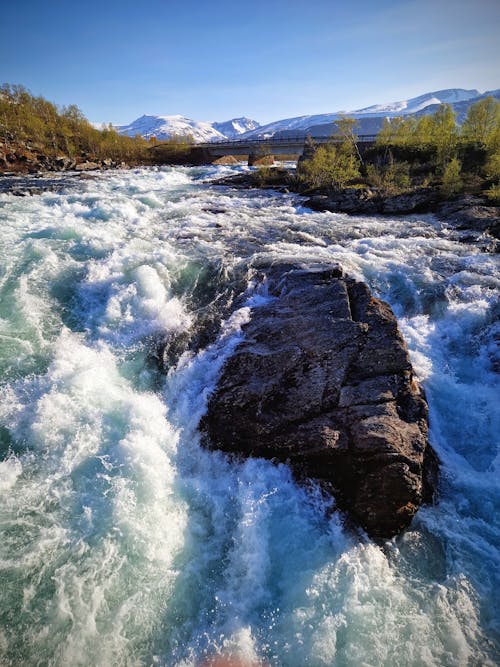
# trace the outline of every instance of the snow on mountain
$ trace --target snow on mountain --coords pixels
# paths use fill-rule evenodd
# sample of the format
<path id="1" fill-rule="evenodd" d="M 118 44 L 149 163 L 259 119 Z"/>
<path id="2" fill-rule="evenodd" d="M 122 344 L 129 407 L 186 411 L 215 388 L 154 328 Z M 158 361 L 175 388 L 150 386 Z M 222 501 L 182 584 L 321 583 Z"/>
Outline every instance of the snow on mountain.
<path id="1" fill-rule="evenodd" d="M 386 116 L 397 115 L 402 115 L 419 112 L 426 107 L 434 104 L 453 103 L 465 101 L 472 99 L 480 95 L 479 90 L 448 89 L 447 90 L 437 91 L 429 93 L 407 100 L 385 104 L 375 105 L 348 113 L 355 115 L 382 115 Z"/>
<path id="2" fill-rule="evenodd" d="M 236 118 L 223 122 L 216 122 L 212 123 L 212 127 L 229 139 L 234 138 L 246 132 L 255 130 L 261 126 L 258 122 L 246 117 L 239 117 L 241 118 Z"/>
<path id="3" fill-rule="evenodd" d="M 462 122 L 470 104 L 489 94 L 498 97 L 498 91 L 492 91 L 482 94 L 474 89 L 470 90 L 454 88 L 431 92 L 406 100 L 374 105 L 351 111 L 340 111 L 322 114 L 307 115 L 279 120 L 262 126 L 254 120 L 244 117 L 213 123 L 196 121 L 177 115 L 170 116 L 146 115 L 140 117 L 128 125 L 115 127 L 119 133 L 133 136 L 139 134 L 146 138 L 153 136 L 161 140 L 177 136 L 191 136 L 196 143 L 222 141 L 238 137 L 249 138 L 269 138 L 278 133 L 288 135 L 295 133 L 302 135 L 310 132 L 316 136 L 332 134 L 336 120 L 344 114 L 359 120 L 358 133 L 363 134 L 377 134 L 382 124 L 383 118 L 414 114 L 419 115 L 434 112 L 440 104 L 447 103 L 452 105 L 457 114 L 458 121 Z"/>
<path id="4" fill-rule="evenodd" d="M 390 117 L 405 115 L 421 112 L 426 108 L 445 103 L 457 104 L 478 98 L 481 94 L 477 90 L 453 89 L 448 89 L 428 93 L 411 99 L 383 104 L 379 104 L 356 110 L 348 111 L 339 111 L 331 113 L 301 116 L 278 121 L 264 125 L 253 131 L 247 132 L 243 137 L 248 138 L 269 138 L 278 132 L 289 132 L 294 130 L 300 133 L 318 125 L 329 125 L 343 115 L 360 119 Z"/>
<path id="5" fill-rule="evenodd" d="M 166 116 L 152 115 L 143 115 L 128 125 L 115 127 L 120 134 L 125 134 L 131 136 L 140 135 L 147 139 L 153 136 L 160 140 L 170 139 L 175 136 L 191 136 L 196 143 L 226 140 L 226 136 L 213 127 L 212 123 L 200 121 L 195 121 L 179 115 Z"/>
<path id="6" fill-rule="evenodd" d="M 116 130 L 121 134 L 125 134 L 131 136 L 140 135 L 147 139 L 153 136 L 160 140 L 164 140 L 177 136 L 191 136 L 195 143 L 222 141 L 236 137 L 246 132 L 255 130 L 259 127 L 259 123 L 251 119 L 244 117 L 232 119 L 228 121 L 211 123 L 189 119 L 180 115 L 163 116 L 157 115 L 143 115 L 128 125 L 116 126 Z"/>

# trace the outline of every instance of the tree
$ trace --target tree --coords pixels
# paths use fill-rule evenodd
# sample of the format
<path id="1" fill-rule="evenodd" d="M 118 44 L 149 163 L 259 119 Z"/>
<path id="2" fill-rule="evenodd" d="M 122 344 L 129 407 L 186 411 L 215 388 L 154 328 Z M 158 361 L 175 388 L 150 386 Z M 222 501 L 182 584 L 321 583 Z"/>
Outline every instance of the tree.
<path id="1" fill-rule="evenodd" d="M 500 123 L 500 103 L 491 96 L 489 96 L 469 106 L 467 116 L 462 127 L 462 138 L 467 141 L 481 143 L 485 145 L 490 144 L 499 133 Z"/>
<path id="2" fill-rule="evenodd" d="M 455 157 L 449 161 L 444 171 L 441 187 L 441 192 L 447 197 L 453 196 L 459 193 L 463 187 L 463 182 L 461 176 L 461 162 Z"/>
<path id="3" fill-rule="evenodd" d="M 450 104 L 442 104 L 432 117 L 433 122 L 431 139 L 433 144 L 436 148 L 436 158 L 438 167 L 440 171 L 445 169 L 445 165 L 453 161 L 452 158 L 456 157 L 456 153 L 458 140 L 458 132 L 456 122 L 455 114 Z"/>
<path id="4" fill-rule="evenodd" d="M 352 145 L 346 140 L 338 144 L 333 142 L 326 145 L 319 146 L 312 157 L 300 163 L 298 167 L 298 177 L 308 185 L 314 187 L 324 187 L 330 189 L 341 189 L 350 181 L 360 176 L 359 160 Z"/>
<path id="5" fill-rule="evenodd" d="M 335 123 L 339 130 L 339 132 L 347 143 L 351 145 L 358 157 L 360 164 L 363 164 L 363 160 L 358 148 L 357 142 L 358 138 L 355 132 L 355 128 L 358 124 L 357 120 L 351 117 L 343 116 L 335 122 Z"/>

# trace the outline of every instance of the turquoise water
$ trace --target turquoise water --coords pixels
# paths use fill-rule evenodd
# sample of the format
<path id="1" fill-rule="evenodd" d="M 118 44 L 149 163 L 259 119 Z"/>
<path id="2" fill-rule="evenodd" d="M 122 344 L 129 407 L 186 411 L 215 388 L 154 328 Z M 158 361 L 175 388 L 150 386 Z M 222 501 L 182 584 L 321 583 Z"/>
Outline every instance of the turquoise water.
<path id="1" fill-rule="evenodd" d="M 209 655 L 237 655 L 246 665 L 261 660 L 273 666 L 313 666 L 494 665 L 500 663 L 499 355 L 498 258 L 478 251 L 431 217 L 396 219 L 360 218 L 307 211 L 296 196 L 264 192 L 240 192 L 208 186 L 203 179 L 232 169 L 165 169 L 110 172 L 67 185 L 62 191 L 20 198 L 0 193 L 0 582 L 0 665 L 196 666 Z M 297 488 L 286 467 L 255 459 L 238 464 L 200 448 L 197 426 L 222 363 L 241 338 L 241 327 L 258 305 L 254 269 L 276 257 L 305 261 L 337 261 L 393 305 L 430 404 L 431 440 L 443 463 L 438 504 L 421 509 L 406 534 L 380 545 L 344 528 L 340 515 L 328 513 L 319 492 Z M 168 351 L 161 369 L 157 353 L 166 343 Z"/>

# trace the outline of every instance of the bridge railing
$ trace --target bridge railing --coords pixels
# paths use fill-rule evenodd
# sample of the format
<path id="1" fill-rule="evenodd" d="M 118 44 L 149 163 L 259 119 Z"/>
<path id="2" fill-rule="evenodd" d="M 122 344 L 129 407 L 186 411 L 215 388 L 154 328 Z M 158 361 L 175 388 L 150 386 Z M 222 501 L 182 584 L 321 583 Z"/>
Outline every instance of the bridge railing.
<path id="1" fill-rule="evenodd" d="M 298 135 L 296 136 L 260 138 L 253 139 L 249 138 L 236 139 L 225 141 L 218 141 L 196 144 L 197 147 L 209 148 L 214 146 L 223 147 L 251 146 L 266 145 L 270 146 L 284 144 L 298 144 L 302 145 L 305 141 L 306 135 Z M 322 135 L 320 136 L 312 136 L 313 142 L 320 143 L 339 142 L 345 139 L 342 135 Z M 374 142 L 377 136 L 376 134 L 365 134 L 363 135 L 357 135 L 357 142 L 363 143 Z"/>

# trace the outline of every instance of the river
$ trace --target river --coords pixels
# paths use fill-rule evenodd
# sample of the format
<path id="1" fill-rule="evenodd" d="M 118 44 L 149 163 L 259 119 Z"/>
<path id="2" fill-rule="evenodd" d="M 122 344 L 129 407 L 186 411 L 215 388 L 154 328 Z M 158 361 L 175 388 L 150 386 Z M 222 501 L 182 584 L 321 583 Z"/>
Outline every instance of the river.
<path id="1" fill-rule="evenodd" d="M 499 259 L 459 240 L 459 234 L 428 215 L 385 219 L 310 212 L 296 195 L 213 187 L 205 179 L 236 172 L 240 167 L 167 168 L 106 172 L 87 179 L 67 177 L 61 189 L 23 197 L 0 193 L 0 664 L 4 666 L 197 666 L 208 656 L 232 653 L 248 664 L 261 660 L 274 667 L 495 665 L 500 663 L 500 566 Z M 202 448 L 196 428 L 224 360 L 241 338 L 241 326 L 259 305 L 255 269 L 276 257 L 302 262 L 340 262 L 347 272 L 368 282 L 374 292 L 393 306 L 430 405 L 430 439 L 442 462 L 438 503 L 420 510 L 406 533 L 381 545 L 347 528 L 316 490 L 297 487 L 288 469 L 259 459 L 236 463 Z"/>

